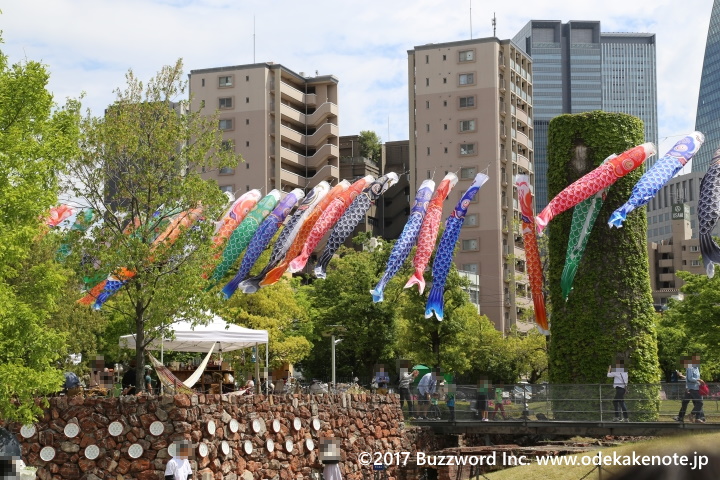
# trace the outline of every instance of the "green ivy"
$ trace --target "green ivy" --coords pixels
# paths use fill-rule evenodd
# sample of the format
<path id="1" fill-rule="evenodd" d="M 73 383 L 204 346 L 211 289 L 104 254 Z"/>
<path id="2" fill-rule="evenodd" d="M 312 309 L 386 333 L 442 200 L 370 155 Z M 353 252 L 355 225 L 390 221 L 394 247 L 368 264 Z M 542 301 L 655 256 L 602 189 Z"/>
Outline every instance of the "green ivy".
<path id="1" fill-rule="evenodd" d="M 644 168 L 638 168 L 612 185 L 593 229 L 567 302 L 562 298 L 560 280 L 564 264 L 572 216 L 572 209 L 555 217 L 548 227 L 550 260 L 548 269 L 549 299 L 552 306 L 552 333 L 549 347 L 550 377 L 551 383 L 584 384 L 609 382 L 606 369 L 618 358 L 624 359 L 630 374 L 630 384 L 657 383 L 660 379 L 646 243 L 647 220 L 644 208 L 638 209 L 630 214 L 621 229 L 610 229 L 606 223 L 612 212 L 627 201 Z M 595 111 L 580 114 L 559 116 L 550 121 L 548 137 L 548 185 L 551 198 L 570 184 L 601 164 L 606 157 L 614 153 L 618 154 L 644 142 L 642 121 L 631 115 Z M 644 401 L 633 402 L 634 419 L 651 419 L 658 414 L 657 390 L 636 389 L 634 394 L 643 396 Z M 585 148 L 585 160 L 576 158 L 576 152 Z"/>

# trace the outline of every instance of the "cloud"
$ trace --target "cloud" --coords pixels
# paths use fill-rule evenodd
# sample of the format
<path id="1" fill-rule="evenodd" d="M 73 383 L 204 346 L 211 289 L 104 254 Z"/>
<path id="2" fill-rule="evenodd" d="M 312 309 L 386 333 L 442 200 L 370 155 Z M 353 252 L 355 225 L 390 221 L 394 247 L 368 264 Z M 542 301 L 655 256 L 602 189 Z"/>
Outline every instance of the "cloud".
<path id="1" fill-rule="evenodd" d="M 471 31 L 474 38 L 492 36 L 491 18 L 497 17 L 497 38 L 512 38 L 530 19 L 601 20 L 603 31 L 648 32 L 656 34 L 659 126 L 661 138 L 693 130 L 705 40 L 712 3 L 705 0 L 686 0 L 681 6 L 669 0 L 659 0 L 653 3 L 612 0 L 598 2 L 534 1 L 511 0 L 491 7 L 484 1 L 424 0 L 409 2 L 320 0 L 308 3 L 285 0 L 254 0 L 238 2 L 229 0 L 27 0 L 3 6 L 3 50 L 14 62 L 26 58 L 46 63 L 51 73 L 50 87 L 59 100 L 86 92 L 84 103 L 97 115 L 114 100 L 113 89 L 124 85 L 124 75 L 130 67 L 143 80 L 155 74 L 161 67 L 183 57 L 186 70 L 269 61 L 280 63 L 297 72 L 332 74 L 340 79 L 340 128 L 343 135 L 357 134 L 361 130 L 374 130 L 385 140 L 408 139 L 407 51 L 418 45 L 470 39 Z M 679 22 L 681 12 L 688 21 Z"/>

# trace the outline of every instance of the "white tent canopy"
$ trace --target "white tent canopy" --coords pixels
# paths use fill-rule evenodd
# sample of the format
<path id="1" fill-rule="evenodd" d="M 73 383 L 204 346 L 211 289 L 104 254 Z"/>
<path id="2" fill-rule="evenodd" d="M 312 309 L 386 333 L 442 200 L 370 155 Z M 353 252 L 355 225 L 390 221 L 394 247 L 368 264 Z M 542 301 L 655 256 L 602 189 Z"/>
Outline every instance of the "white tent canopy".
<path id="1" fill-rule="evenodd" d="M 167 327 L 168 331 L 174 332 L 174 338 L 155 339 L 146 347 L 151 350 L 168 350 L 178 352 L 208 352 L 213 344 L 217 344 L 216 351 L 221 353 L 255 346 L 268 343 L 268 332 L 264 330 L 255 330 L 228 323 L 219 316 L 215 316 L 208 325 L 197 325 L 193 327 L 190 321 L 182 320 Z M 135 334 L 121 336 L 119 344 L 121 348 L 136 349 L 136 343 Z"/>

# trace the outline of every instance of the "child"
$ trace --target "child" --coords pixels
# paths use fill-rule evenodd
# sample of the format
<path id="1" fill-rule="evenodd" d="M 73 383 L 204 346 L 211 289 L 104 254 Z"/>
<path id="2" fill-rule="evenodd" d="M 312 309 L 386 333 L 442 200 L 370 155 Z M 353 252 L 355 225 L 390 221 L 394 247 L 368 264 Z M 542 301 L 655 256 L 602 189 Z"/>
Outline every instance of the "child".
<path id="1" fill-rule="evenodd" d="M 179 442 L 175 442 L 175 456 L 168 461 L 164 476 L 165 480 L 191 480 L 192 476 L 192 469 L 188 459 L 190 452 L 190 443 L 187 439 Z"/>

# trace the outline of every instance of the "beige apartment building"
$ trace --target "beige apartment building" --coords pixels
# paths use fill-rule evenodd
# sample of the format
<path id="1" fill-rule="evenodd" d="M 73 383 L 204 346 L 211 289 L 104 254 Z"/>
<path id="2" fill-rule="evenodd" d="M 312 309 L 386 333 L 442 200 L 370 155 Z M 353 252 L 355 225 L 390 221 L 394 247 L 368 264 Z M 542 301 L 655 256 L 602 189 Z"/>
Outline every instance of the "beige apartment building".
<path id="1" fill-rule="evenodd" d="M 669 298 L 681 299 L 680 287 L 684 284 L 683 280 L 676 276 L 676 272 L 685 271 L 695 274 L 701 274 L 705 273 L 700 251 L 698 238 L 693 238 L 693 230 L 691 226 L 691 212 L 689 204 L 677 202 L 671 205 L 671 235 L 658 242 L 648 241 L 649 269 L 653 301 L 658 310 L 667 304 Z"/>
<path id="2" fill-rule="evenodd" d="M 499 330 L 504 331 L 515 325 L 524 330 L 533 327 L 530 323 L 518 322 L 532 305 L 525 266 L 525 254 L 519 228 L 519 207 L 513 177 L 517 174 L 529 174 L 534 185 L 532 98 L 532 70 L 530 58 L 511 41 L 488 38 L 420 46 L 408 51 L 410 191 L 414 192 L 424 179 L 432 178 L 438 183 L 448 171 L 456 172 L 460 180 L 445 203 L 444 218 L 449 215 L 478 172 L 485 172 L 490 178 L 469 208 L 461 234 L 455 260 L 458 269 L 478 274 L 478 297 L 481 313 L 487 315 Z"/>
<path id="3" fill-rule="evenodd" d="M 262 188 L 264 194 L 275 188 L 288 192 L 295 188 L 309 189 L 324 179 L 335 183 L 339 177 L 338 79 L 332 75 L 310 76 L 295 72 L 279 64 L 269 62 L 254 64 L 192 70 L 189 76 L 192 111 L 198 111 L 202 106 L 208 113 L 219 111 L 219 128 L 223 131 L 224 145 L 242 155 L 245 161 L 236 167 L 204 172 L 204 178 L 216 180 L 221 189 L 239 195 L 253 188 Z"/>

